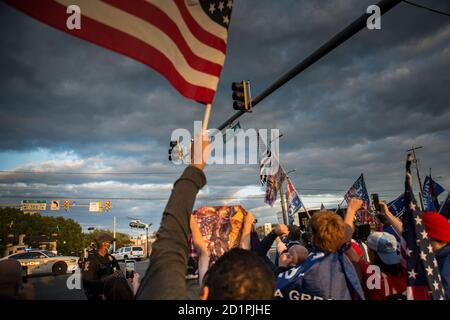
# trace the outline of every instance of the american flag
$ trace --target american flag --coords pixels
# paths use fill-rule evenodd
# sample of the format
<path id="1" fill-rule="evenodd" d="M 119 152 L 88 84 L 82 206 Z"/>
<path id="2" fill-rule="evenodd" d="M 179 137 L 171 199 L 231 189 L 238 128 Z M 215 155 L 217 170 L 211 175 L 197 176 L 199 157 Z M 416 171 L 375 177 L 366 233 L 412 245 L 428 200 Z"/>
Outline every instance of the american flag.
<path id="1" fill-rule="evenodd" d="M 412 176 L 411 171 L 412 155 L 408 154 L 406 165 L 405 194 L 405 199 L 406 211 L 403 216 L 403 237 L 406 244 L 406 249 L 401 252 L 407 263 L 407 298 L 410 300 L 425 300 L 429 299 L 438 300 L 444 300 L 445 294 L 442 284 L 437 261 L 433 252 L 428 236 L 421 218 L 422 215 L 418 208 L 412 189 Z"/>
<path id="2" fill-rule="evenodd" d="M 266 174 L 265 174 L 267 165 L 268 166 L 271 166 L 271 152 L 268 148 L 267 150 L 261 158 L 260 163 L 260 182 L 263 186 L 267 184 L 269 176 Z"/>
<path id="3" fill-rule="evenodd" d="M 21 11 L 57 29 L 135 59 L 159 72 L 185 97 L 203 103 L 212 103 L 226 55 L 228 31 L 233 4 L 233 0 L 74 0 L 5 0 L 11 5 Z M 72 12 L 67 7 L 77 5 L 81 12 L 80 29 L 68 29 L 67 22 Z"/>

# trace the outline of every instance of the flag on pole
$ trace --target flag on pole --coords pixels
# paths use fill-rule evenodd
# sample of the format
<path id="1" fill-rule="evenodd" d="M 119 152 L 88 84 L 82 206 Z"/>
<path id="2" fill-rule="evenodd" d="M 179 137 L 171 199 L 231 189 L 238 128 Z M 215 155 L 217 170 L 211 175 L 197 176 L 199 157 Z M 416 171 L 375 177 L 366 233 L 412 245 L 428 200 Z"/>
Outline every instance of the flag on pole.
<path id="1" fill-rule="evenodd" d="M 187 98 L 203 103 L 212 103 L 226 55 L 228 30 L 234 1 L 200 0 L 54 0 L 25 1 L 21 0 L 5 0 L 8 4 L 38 20 L 64 32 L 96 44 L 134 59 L 157 71 L 169 81 L 178 92 Z M 71 23 L 77 13 L 80 17 L 78 26 Z"/>
<path id="2" fill-rule="evenodd" d="M 412 157 L 409 153 L 406 164 L 405 195 L 406 212 L 403 216 L 403 237 L 406 242 L 406 249 L 401 251 L 403 256 L 407 262 L 407 298 L 410 300 L 426 300 L 430 299 L 437 300 L 444 300 L 445 295 L 441 280 L 437 262 L 421 217 L 422 215 L 418 208 L 412 189 L 412 178 L 411 169 Z"/>
<path id="3" fill-rule="evenodd" d="M 265 199 L 264 202 L 272 207 L 275 202 L 277 198 L 277 190 L 275 178 L 274 176 L 268 176 L 266 183 Z"/>
<path id="4" fill-rule="evenodd" d="M 402 194 L 393 201 L 388 204 L 387 205 L 389 210 L 392 214 L 398 218 L 399 218 L 404 214 L 406 210 L 405 203 L 405 199 L 404 194 Z"/>
<path id="5" fill-rule="evenodd" d="M 352 198 L 357 198 L 362 199 L 364 203 L 363 207 L 367 210 L 370 208 L 370 202 L 369 197 L 365 183 L 363 174 L 360 175 L 360 176 L 355 182 L 345 195 L 344 198 L 347 203 L 348 204 Z"/>
<path id="6" fill-rule="evenodd" d="M 294 223 L 294 215 L 299 211 L 302 206 L 299 196 L 297 192 L 292 184 L 292 183 L 288 178 L 287 186 L 286 197 L 288 205 L 287 207 L 288 215 L 288 221 L 289 225 L 295 224 Z"/>
<path id="7" fill-rule="evenodd" d="M 423 196 L 425 211 L 435 211 L 439 210 L 440 206 L 437 197 L 446 190 L 440 185 L 432 179 L 431 175 L 428 176 L 426 176 L 423 187 Z"/>
<path id="8" fill-rule="evenodd" d="M 450 191 L 446 199 L 442 205 L 439 211 L 439 213 L 448 219 L 450 219 Z"/>

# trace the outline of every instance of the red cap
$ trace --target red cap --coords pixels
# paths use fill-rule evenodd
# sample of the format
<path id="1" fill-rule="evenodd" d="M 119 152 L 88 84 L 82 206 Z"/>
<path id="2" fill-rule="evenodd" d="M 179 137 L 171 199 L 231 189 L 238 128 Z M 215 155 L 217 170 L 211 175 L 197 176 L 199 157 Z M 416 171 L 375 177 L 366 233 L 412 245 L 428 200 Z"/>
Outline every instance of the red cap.
<path id="1" fill-rule="evenodd" d="M 450 225 L 449 221 L 445 217 L 441 215 L 436 212 L 426 212 L 422 214 L 422 219 L 428 236 L 438 241 L 447 243 L 450 242 Z"/>

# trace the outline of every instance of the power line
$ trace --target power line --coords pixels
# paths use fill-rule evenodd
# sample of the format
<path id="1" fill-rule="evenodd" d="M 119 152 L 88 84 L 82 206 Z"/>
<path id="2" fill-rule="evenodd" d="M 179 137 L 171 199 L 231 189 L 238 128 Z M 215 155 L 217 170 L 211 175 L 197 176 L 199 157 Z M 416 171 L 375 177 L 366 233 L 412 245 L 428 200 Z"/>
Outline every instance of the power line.
<path id="1" fill-rule="evenodd" d="M 450 13 L 448 13 L 431 8 L 418 4 L 414 3 L 409 1 L 403 0 L 403 2 L 412 6 L 413 6 L 430 11 L 434 13 L 440 14 L 443 15 L 450 17 Z"/>

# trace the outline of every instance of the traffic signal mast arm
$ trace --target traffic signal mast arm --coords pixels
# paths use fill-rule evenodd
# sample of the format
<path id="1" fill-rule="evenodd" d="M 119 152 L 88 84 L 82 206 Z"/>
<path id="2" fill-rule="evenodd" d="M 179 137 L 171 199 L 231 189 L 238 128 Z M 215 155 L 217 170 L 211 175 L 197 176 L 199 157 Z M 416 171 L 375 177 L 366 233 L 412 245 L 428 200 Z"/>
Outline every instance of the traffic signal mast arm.
<path id="1" fill-rule="evenodd" d="M 367 27 L 367 21 L 371 14 L 365 13 L 357 19 L 311 54 L 292 69 L 286 73 L 265 90 L 252 100 L 250 102 L 251 107 L 253 107 L 293 78 L 302 72 L 346 41 L 363 29 Z M 377 5 L 380 9 L 381 16 L 403 1 L 401 0 L 381 0 Z M 237 119 L 247 112 L 244 108 L 244 110 L 241 109 L 219 126 L 217 130 L 222 130 L 231 125 Z"/>

